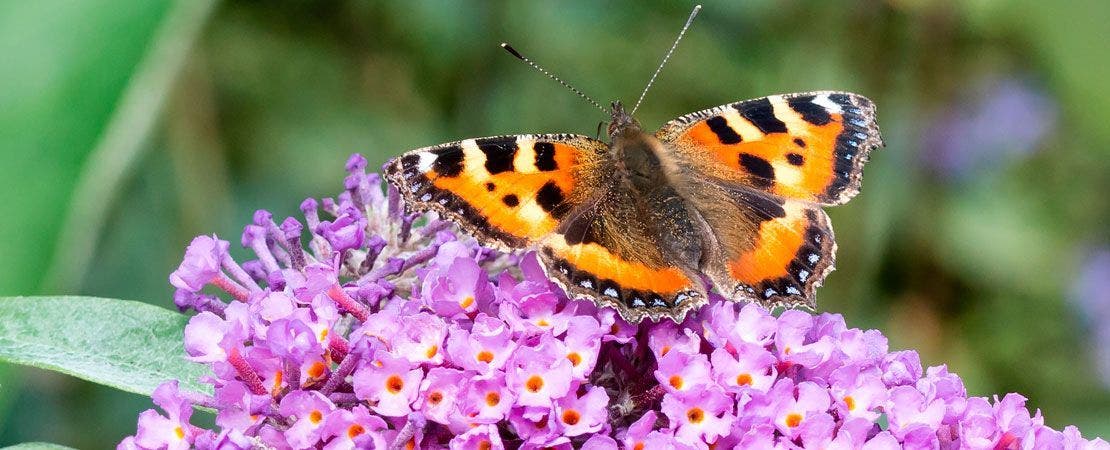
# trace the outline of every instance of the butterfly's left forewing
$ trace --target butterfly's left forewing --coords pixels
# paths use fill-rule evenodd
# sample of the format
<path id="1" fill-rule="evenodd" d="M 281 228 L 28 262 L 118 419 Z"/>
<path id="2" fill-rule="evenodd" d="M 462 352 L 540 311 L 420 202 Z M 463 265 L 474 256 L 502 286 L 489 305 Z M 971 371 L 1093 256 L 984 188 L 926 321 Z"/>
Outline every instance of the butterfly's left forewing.
<path id="1" fill-rule="evenodd" d="M 471 139 L 413 150 L 393 160 L 386 168 L 386 177 L 403 195 L 407 207 L 416 211 L 435 211 L 455 222 L 485 245 L 504 250 L 525 248 L 533 245 L 556 230 L 561 219 L 586 198 L 593 196 L 594 185 L 586 175 L 597 171 L 592 167 L 599 164 L 608 145 L 590 138 L 577 135 L 550 134 L 546 135 L 516 135 Z"/>

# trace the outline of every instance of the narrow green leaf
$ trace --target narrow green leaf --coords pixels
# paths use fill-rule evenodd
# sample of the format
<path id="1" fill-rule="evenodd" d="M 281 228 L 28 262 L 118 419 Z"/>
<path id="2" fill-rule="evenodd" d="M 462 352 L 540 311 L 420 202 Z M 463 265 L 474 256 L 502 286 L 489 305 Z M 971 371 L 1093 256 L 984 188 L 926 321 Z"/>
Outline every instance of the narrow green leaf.
<path id="1" fill-rule="evenodd" d="M 0 297 L 0 360 L 57 371 L 126 391 L 150 395 L 158 384 L 169 379 L 180 380 L 181 389 L 196 392 L 209 392 L 207 386 L 199 383 L 199 377 L 208 373 L 207 367 L 185 360 L 182 335 L 188 317 L 169 310 L 135 301 L 75 296 L 51 297 Z"/>
<path id="2" fill-rule="evenodd" d="M 5 447 L 0 450 L 72 450 L 71 447 L 50 443 L 38 442 L 27 442 Z"/>

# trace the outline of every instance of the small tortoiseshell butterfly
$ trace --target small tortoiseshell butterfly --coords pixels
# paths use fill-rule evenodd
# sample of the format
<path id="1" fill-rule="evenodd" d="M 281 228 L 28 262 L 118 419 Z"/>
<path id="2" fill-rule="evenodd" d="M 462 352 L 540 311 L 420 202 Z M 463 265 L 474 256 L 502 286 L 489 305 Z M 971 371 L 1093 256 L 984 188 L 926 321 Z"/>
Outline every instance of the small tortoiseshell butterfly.
<path id="1" fill-rule="evenodd" d="M 469 139 L 410 151 L 387 164 L 386 177 L 403 195 L 409 211 L 434 211 L 456 223 L 486 246 L 504 250 L 535 248 L 547 273 L 571 295 L 614 308 L 633 324 L 644 318 L 682 320 L 688 312 L 707 302 L 705 276 L 726 297 L 739 301 L 756 301 L 764 304 L 814 307 L 815 289 L 833 268 L 836 246 L 828 217 L 821 207 L 845 203 L 859 192 L 863 167 L 871 150 L 883 145 L 875 119 L 875 107 L 869 99 L 847 92 L 824 91 L 772 96 L 728 104 L 682 116 L 647 134 L 619 102 L 612 102 L 607 143 L 586 136 L 569 134 L 525 134 Z"/>

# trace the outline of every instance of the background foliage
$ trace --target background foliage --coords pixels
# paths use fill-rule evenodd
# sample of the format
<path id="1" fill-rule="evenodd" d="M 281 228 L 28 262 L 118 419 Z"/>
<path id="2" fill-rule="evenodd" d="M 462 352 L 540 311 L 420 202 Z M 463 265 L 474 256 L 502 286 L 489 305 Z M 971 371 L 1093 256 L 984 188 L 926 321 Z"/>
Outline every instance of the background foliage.
<path id="1" fill-rule="evenodd" d="M 192 235 L 214 232 L 234 242 L 255 208 L 291 215 L 302 198 L 339 192 L 345 156 L 362 151 L 375 165 L 407 149 L 468 137 L 524 132 L 573 132 L 592 135 L 603 115 L 497 49 L 505 40 L 600 100 L 634 99 L 690 10 L 686 2 L 495 2 L 247 1 L 47 0 L 0 3 L 0 195 L 6 212 L 0 230 L 0 295 L 76 294 L 135 299 L 169 308 L 172 292 L 166 280 Z M 840 246 L 838 269 L 819 292 L 821 309 L 844 313 L 851 326 L 879 328 L 892 339 L 892 348 L 916 348 L 926 364 L 948 363 L 975 395 L 1019 391 L 1057 428 L 1077 423 L 1087 436 L 1110 436 L 1109 358 L 1110 211 L 1110 47 L 1105 45 L 1110 2 L 1077 0 L 1064 5 L 1030 0 L 811 2 L 709 2 L 638 115 L 649 129 L 679 114 L 736 100 L 775 93 L 822 89 L 852 90 L 875 99 L 887 144 L 867 168 L 862 196 L 831 211 Z M 84 448 L 106 448 L 134 430 L 136 413 L 151 406 L 148 399 L 35 369 L 0 366 L 0 445 L 39 439 Z"/>

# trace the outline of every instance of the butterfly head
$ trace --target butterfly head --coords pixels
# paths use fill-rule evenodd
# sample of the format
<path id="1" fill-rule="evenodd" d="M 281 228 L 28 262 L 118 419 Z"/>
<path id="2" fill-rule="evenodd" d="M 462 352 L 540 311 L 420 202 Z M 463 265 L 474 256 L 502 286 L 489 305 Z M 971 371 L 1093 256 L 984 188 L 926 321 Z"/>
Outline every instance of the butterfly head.
<path id="1" fill-rule="evenodd" d="M 608 134 L 611 141 L 615 141 L 619 137 L 634 134 L 638 134 L 642 133 L 640 123 L 624 110 L 623 104 L 619 101 L 615 101 L 611 103 L 611 120 L 608 126 Z"/>

